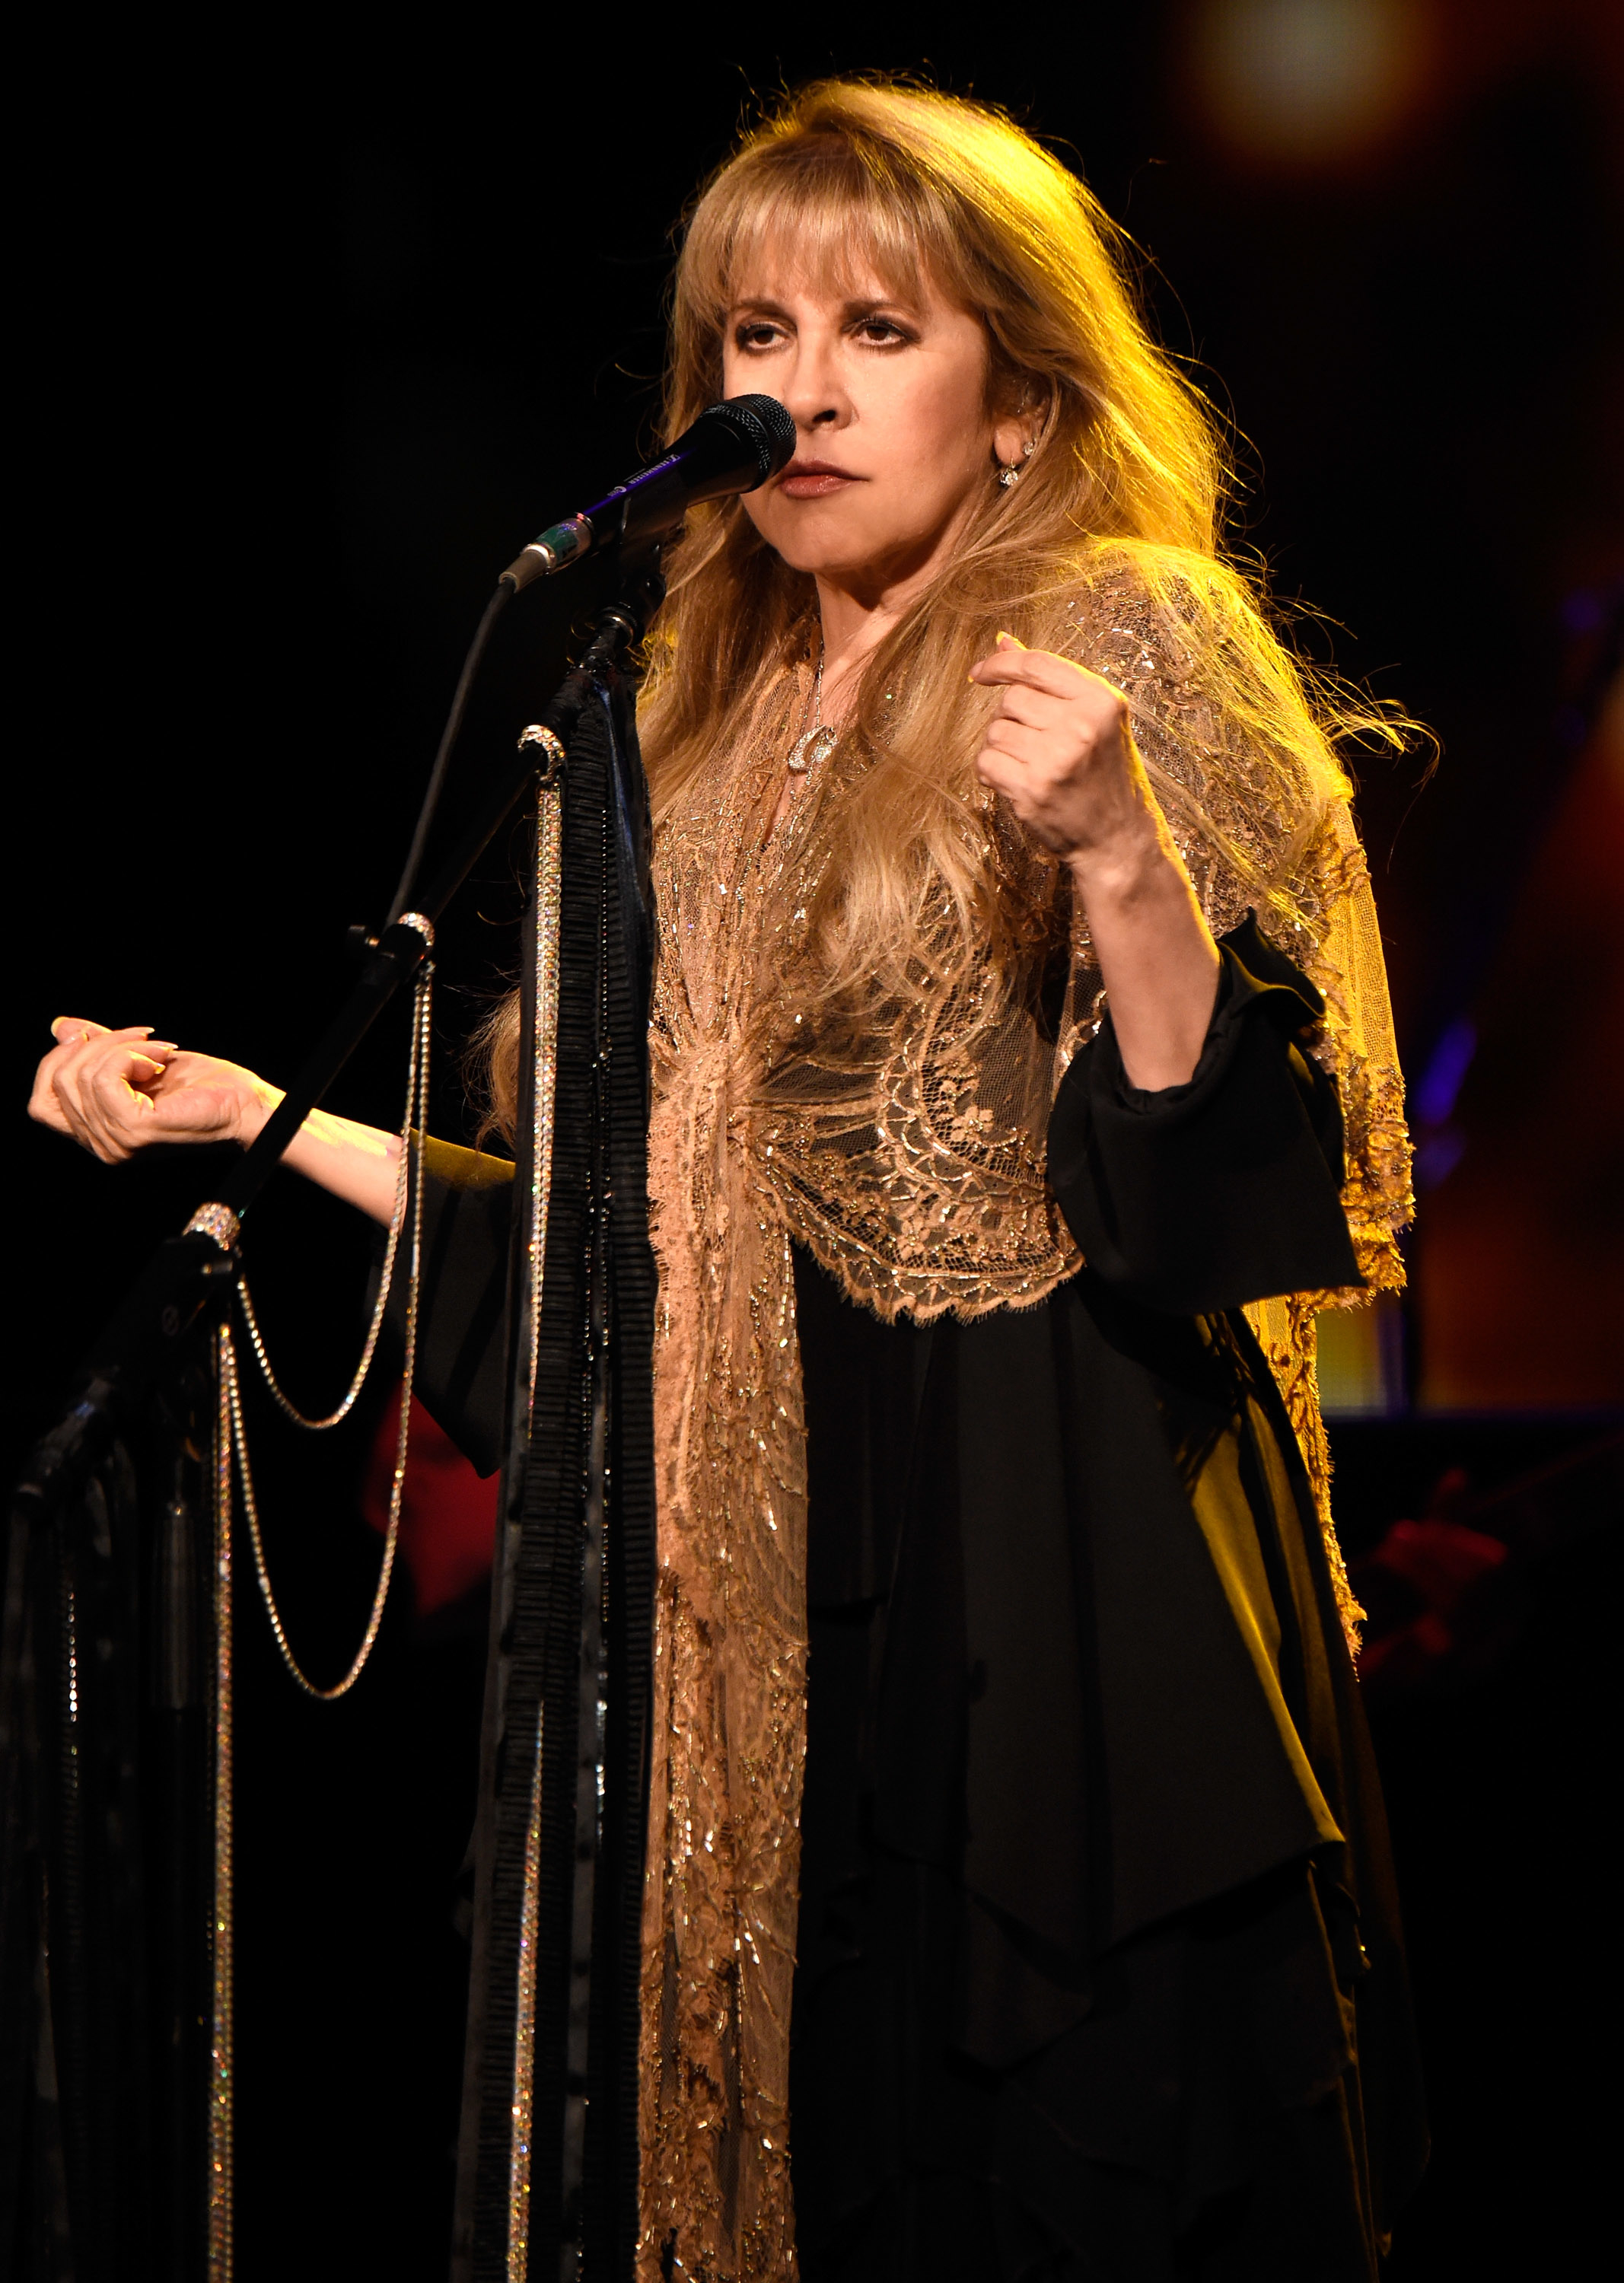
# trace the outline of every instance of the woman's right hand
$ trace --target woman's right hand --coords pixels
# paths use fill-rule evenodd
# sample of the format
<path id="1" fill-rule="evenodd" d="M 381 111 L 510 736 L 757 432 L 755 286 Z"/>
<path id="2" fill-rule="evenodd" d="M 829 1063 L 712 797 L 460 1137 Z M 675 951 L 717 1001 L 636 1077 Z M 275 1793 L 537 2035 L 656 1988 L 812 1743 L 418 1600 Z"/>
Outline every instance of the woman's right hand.
<path id="1" fill-rule="evenodd" d="M 28 1113 L 37 1121 L 69 1136 L 105 1163 L 121 1163 L 150 1144 L 232 1140 L 245 1145 L 253 1139 L 280 1096 L 246 1068 L 152 1039 L 150 1025 L 113 1030 L 82 1017 L 60 1017 L 51 1026 L 57 1043 L 37 1066 Z"/>

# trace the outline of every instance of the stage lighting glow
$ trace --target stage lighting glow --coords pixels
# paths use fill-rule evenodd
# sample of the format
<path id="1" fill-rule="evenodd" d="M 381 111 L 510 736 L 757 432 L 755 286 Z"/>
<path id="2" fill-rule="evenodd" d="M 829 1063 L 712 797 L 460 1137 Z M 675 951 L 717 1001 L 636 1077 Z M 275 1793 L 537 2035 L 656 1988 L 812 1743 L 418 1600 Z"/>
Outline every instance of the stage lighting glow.
<path id="1" fill-rule="evenodd" d="M 1381 139 L 1407 113 L 1424 75 L 1430 43 L 1431 15 L 1423 0 L 1200 0 L 1191 26 L 1190 58 L 1200 105 L 1222 138 L 1250 158 L 1304 167 L 1337 165 Z"/>

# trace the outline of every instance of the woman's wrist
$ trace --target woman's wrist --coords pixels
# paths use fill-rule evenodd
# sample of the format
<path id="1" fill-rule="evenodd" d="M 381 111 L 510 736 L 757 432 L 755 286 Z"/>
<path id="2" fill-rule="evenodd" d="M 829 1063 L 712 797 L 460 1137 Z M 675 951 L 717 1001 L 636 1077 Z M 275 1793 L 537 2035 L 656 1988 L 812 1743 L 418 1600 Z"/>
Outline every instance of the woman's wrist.
<path id="1" fill-rule="evenodd" d="M 1108 906 L 1125 908 L 1163 898 L 1193 900 L 1193 890 L 1181 856 L 1158 816 L 1136 818 L 1134 823 L 1106 839 L 1072 851 L 1066 860 L 1086 910 L 1093 914 Z"/>
<path id="2" fill-rule="evenodd" d="M 233 1137 L 245 1150 L 256 1141 L 269 1118 L 284 1099 L 284 1090 L 273 1087 L 253 1073 L 245 1071 L 242 1075 Z"/>

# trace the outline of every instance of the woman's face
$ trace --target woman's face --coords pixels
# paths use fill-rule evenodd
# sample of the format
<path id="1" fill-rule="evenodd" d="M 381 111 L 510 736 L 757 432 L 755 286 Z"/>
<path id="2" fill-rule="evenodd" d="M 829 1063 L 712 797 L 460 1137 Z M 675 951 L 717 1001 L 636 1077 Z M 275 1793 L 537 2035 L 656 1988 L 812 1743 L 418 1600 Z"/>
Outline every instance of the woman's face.
<path id="1" fill-rule="evenodd" d="M 839 295 L 815 287 L 785 253 L 769 245 L 727 316 L 723 353 L 724 393 L 762 393 L 780 400 L 796 419 L 797 454 L 781 476 L 744 498 L 744 508 L 763 537 L 791 566 L 872 602 L 900 583 L 929 574 L 949 550 L 973 507 L 991 492 L 999 461 L 1019 458 L 1022 432 L 1011 418 L 995 419 L 988 404 L 988 343 L 981 320 L 945 300 L 923 271 L 905 298 L 888 292 L 877 276 L 858 272 Z"/>

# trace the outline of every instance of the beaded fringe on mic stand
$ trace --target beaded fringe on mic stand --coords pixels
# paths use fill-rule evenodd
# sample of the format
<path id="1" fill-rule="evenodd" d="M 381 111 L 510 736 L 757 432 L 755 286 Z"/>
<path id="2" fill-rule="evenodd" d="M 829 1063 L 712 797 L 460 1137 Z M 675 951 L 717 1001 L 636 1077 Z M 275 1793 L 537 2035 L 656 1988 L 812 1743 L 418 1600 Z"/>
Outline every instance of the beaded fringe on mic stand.
<path id="1" fill-rule="evenodd" d="M 535 923 L 532 984 L 535 1016 L 530 1127 L 533 1172 L 530 1186 L 530 1220 L 526 1240 L 527 1267 L 527 1377 L 524 1383 L 527 1445 L 535 1391 L 554 1129 L 558 1014 L 563 746 L 550 729 L 534 724 L 519 742 L 534 742 L 547 757 L 538 784 L 534 893 Z M 527 2283 L 529 2250 L 536 1957 L 543 1807 L 543 1703 L 537 1706 L 535 1746 L 523 1866 L 512 2069 L 506 2264 L 508 2283 Z"/>

